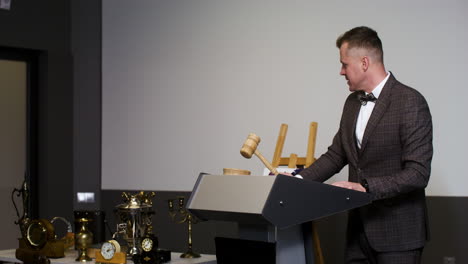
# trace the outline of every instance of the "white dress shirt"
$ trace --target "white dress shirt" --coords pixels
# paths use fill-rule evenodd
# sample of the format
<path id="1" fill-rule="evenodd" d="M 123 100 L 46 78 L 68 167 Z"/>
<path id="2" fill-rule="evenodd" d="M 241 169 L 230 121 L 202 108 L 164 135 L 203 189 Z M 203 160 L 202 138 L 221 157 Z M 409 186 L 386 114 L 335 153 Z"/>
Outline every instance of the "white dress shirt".
<path id="1" fill-rule="evenodd" d="M 363 138 L 364 133 L 369 119 L 371 115 L 375 105 L 376 101 L 372 102 L 368 101 L 366 105 L 361 105 L 360 111 L 359 114 L 357 121 L 355 133 L 356 135 L 356 139 L 358 148 L 361 148 L 361 145 Z M 387 75 L 372 91 L 373 96 L 378 99 L 383 87 L 387 81 L 390 75 L 388 72 Z M 367 91 L 365 94 L 368 95 Z"/>
<path id="2" fill-rule="evenodd" d="M 358 147 L 361 148 L 361 144 L 366 126 L 375 105 L 375 102 L 370 102 L 370 101 L 365 105 L 361 105 L 361 107 L 357 121 L 355 135 L 356 133 L 356 138 Z M 387 71 L 387 74 L 385 78 L 372 90 L 373 95 L 377 98 L 378 98 L 382 90 L 390 75 Z M 295 177 L 300 178 L 304 178 L 302 176 L 298 174 L 299 175 L 295 175 Z M 365 93 L 366 95 L 369 93 Z"/>

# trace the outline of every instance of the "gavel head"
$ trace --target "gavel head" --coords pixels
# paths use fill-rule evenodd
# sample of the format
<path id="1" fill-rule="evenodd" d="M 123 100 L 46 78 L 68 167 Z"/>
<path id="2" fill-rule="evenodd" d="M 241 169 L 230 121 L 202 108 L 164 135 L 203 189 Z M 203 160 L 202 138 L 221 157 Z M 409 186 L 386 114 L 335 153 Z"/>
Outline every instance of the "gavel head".
<path id="1" fill-rule="evenodd" d="M 240 151 L 241 155 L 246 158 L 250 159 L 255 152 L 261 140 L 260 137 L 253 133 L 250 133 L 244 143 Z"/>

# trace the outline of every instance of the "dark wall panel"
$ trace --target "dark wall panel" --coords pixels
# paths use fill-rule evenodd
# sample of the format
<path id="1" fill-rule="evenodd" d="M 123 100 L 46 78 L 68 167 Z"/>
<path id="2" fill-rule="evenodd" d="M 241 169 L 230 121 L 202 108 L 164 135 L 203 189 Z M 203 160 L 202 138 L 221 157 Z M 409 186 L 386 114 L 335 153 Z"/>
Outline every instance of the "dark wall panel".
<path id="1" fill-rule="evenodd" d="M 74 76 L 73 80 L 74 90 L 74 109 L 73 118 L 74 134 L 73 138 L 74 168 L 74 178 L 73 182 L 74 186 L 74 208 L 77 210 L 99 210 L 100 193 L 101 185 L 101 1 L 89 0 L 71 1 L 72 18 L 71 37 L 71 47 L 74 58 L 73 64 L 74 70 Z M 76 196 L 76 192 L 91 192 L 95 194 L 95 202 L 87 203 L 77 203 Z"/>
<path id="2" fill-rule="evenodd" d="M 52 0 L 50 1 L 11 1 L 11 10 L 0 10 L 0 46 L 32 51 L 38 54 L 38 62 L 39 66 L 37 96 L 38 103 L 37 110 L 37 137 L 38 141 L 37 158 L 37 184 L 38 191 L 39 217 L 48 218 L 55 216 L 62 216 L 72 220 L 72 181 L 73 177 L 72 166 L 72 137 L 73 133 L 72 120 L 72 90 L 72 56 L 70 52 L 70 2 L 62 0 Z"/>

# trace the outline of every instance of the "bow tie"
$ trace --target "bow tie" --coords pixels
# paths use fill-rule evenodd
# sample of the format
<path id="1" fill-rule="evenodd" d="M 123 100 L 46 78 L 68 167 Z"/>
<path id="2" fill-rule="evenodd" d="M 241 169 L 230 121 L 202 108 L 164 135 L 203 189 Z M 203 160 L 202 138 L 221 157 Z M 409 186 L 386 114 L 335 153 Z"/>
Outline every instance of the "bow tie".
<path id="1" fill-rule="evenodd" d="M 358 96 L 359 102 L 360 100 L 361 105 L 366 105 L 368 101 L 373 102 L 374 102 L 378 99 L 371 93 L 370 93 L 366 95 L 365 94 L 361 94 Z"/>

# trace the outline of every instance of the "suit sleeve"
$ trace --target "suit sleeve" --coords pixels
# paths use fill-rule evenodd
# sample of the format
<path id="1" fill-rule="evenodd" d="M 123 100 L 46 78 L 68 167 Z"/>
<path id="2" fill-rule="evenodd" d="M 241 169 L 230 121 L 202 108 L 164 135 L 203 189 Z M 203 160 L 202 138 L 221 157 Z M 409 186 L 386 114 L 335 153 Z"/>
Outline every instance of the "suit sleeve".
<path id="1" fill-rule="evenodd" d="M 337 173 L 341 171 L 342 168 L 348 164 L 347 158 L 345 152 L 343 148 L 342 135 L 341 137 L 342 129 L 342 124 L 340 124 L 340 128 L 334 137 L 332 144 L 328 148 L 327 152 L 322 155 L 309 167 L 300 172 L 300 175 L 305 179 L 322 182 L 324 182 Z"/>
<path id="2" fill-rule="evenodd" d="M 433 139 L 432 124 L 432 120 L 429 108 L 423 96 L 417 93 L 417 96 L 409 96 L 405 102 L 403 108 L 399 130 L 402 149 L 401 160 L 401 170 L 388 177 L 371 177 L 367 178 L 369 188 L 375 199 L 383 199 L 393 197 L 420 189 L 424 189 L 427 185 L 429 180 L 431 169 L 431 163 L 433 152 L 432 137 Z"/>

